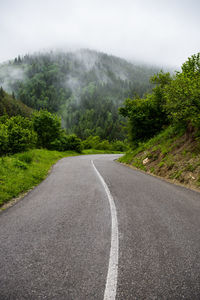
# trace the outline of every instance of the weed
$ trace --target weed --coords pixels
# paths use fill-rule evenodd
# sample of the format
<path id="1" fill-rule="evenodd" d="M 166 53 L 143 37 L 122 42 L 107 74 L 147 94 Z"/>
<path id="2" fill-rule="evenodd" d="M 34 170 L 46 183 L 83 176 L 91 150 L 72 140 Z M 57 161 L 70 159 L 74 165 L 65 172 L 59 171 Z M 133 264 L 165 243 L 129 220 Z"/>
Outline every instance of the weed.
<path id="1" fill-rule="evenodd" d="M 182 170 L 179 170 L 170 175 L 170 179 L 179 179 L 182 173 Z"/>
<path id="2" fill-rule="evenodd" d="M 158 164 L 159 168 L 161 168 L 166 164 L 164 163 L 166 162 L 162 161 Z"/>
<path id="3" fill-rule="evenodd" d="M 151 173 L 154 173 L 155 172 L 155 168 L 153 167 L 151 167 L 150 170 Z"/>
<path id="4" fill-rule="evenodd" d="M 193 172 L 197 167 L 197 163 L 196 165 L 188 164 L 185 169 L 187 171 Z"/>
<path id="5" fill-rule="evenodd" d="M 188 155 L 187 154 L 187 150 L 184 149 L 181 154 L 184 156 Z"/>
<path id="6" fill-rule="evenodd" d="M 15 159 L 13 163 L 14 167 L 20 168 L 24 170 L 26 170 L 28 168 L 27 164 L 22 161 L 16 159 L 16 161 Z"/>
<path id="7" fill-rule="evenodd" d="M 25 152 L 23 153 L 17 154 L 17 156 L 19 160 L 28 164 L 32 163 L 34 156 L 33 157 L 33 152 Z"/>

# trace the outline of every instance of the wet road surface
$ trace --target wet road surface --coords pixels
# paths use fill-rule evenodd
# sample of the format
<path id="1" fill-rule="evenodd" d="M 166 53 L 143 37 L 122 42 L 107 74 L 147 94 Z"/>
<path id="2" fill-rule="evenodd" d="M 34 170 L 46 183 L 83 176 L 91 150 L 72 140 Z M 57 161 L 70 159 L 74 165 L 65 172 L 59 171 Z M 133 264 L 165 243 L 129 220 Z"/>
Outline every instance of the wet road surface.
<path id="1" fill-rule="evenodd" d="M 92 155 L 86 156 L 64 158 L 55 165 L 50 175 L 37 187 L 15 205 L 0 214 L 0 299 L 105 299 L 200 299 L 200 194 L 168 183 L 156 178 L 131 169 L 114 161 L 117 155 Z M 113 201 L 114 208 L 109 200 L 108 192 Z M 116 210 L 115 218 L 112 209 Z M 108 280 L 115 283 L 111 285 Z M 99 174 L 105 184 L 100 179 Z"/>

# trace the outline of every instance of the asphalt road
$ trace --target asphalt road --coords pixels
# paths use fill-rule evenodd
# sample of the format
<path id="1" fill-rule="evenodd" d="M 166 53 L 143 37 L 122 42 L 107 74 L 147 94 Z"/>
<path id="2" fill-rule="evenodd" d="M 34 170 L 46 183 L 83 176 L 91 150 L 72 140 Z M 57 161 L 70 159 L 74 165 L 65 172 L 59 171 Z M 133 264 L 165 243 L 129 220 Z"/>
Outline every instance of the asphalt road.
<path id="1" fill-rule="evenodd" d="M 118 299 L 122 300 L 133 299 L 200 299 L 200 194 L 168 183 L 156 178 L 134 170 L 113 161 L 118 156 L 114 155 L 97 155 L 66 158 L 59 161 L 53 168 L 52 172 L 42 183 L 16 204 L 0 214 L 0 300 L 25 299 L 62 299 L 69 300 Z"/>

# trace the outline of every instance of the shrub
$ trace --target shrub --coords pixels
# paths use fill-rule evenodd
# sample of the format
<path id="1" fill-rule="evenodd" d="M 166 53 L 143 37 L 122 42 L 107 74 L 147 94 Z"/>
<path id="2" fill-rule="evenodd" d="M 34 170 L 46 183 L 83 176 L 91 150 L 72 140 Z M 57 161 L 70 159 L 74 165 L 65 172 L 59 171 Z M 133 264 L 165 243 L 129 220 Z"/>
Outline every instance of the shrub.
<path id="1" fill-rule="evenodd" d="M 96 145 L 95 149 L 100 150 L 111 150 L 111 145 L 110 145 L 108 140 L 104 140 L 100 142 Z"/>
<path id="2" fill-rule="evenodd" d="M 82 149 L 82 146 L 81 139 L 80 139 L 74 134 L 66 136 L 65 141 L 65 149 L 63 150 L 73 150 L 79 153 L 81 153 Z"/>
<path id="3" fill-rule="evenodd" d="M 33 113 L 33 118 L 32 116 L 33 122 L 33 126 L 38 136 L 38 146 L 44 148 L 51 149 L 52 145 L 52 144 L 58 137 L 58 140 L 60 135 L 61 129 L 61 120 L 56 114 L 52 114 L 46 110 L 41 110 L 38 112 Z"/>
<path id="4" fill-rule="evenodd" d="M 127 150 L 127 147 L 125 143 L 121 141 L 118 140 L 111 143 L 111 149 L 114 151 L 119 151 L 123 152 Z"/>
<path id="5" fill-rule="evenodd" d="M 51 149 L 53 150 L 64 151 L 72 150 L 77 152 L 80 153 L 81 153 L 82 149 L 82 144 L 80 139 L 75 135 L 66 135 L 66 134 L 62 132 L 62 134 L 56 139 L 51 143 L 50 148 Z"/>
<path id="6" fill-rule="evenodd" d="M 98 136 L 89 136 L 87 139 L 82 142 L 83 148 L 86 149 L 96 149 L 96 147 L 100 142 L 100 137 Z"/>
<path id="7" fill-rule="evenodd" d="M 32 121 L 31 121 L 27 118 L 20 116 L 13 116 L 15 117 L 8 118 L 4 120 L 4 124 L 0 123 L 0 154 L 13 153 L 21 152 L 34 147 L 36 143 L 37 139 L 37 134 L 34 132 L 33 127 Z"/>

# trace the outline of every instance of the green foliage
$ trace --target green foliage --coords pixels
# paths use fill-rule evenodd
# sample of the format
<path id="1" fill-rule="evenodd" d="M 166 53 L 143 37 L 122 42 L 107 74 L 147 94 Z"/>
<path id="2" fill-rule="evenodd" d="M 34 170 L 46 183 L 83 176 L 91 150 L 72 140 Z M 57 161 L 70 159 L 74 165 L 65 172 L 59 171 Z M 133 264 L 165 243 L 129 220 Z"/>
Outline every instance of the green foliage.
<path id="1" fill-rule="evenodd" d="M 141 141 L 144 141 L 152 137 L 159 132 L 162 128 L 168 124 L 168 121 L 166 113 L 163 108 L 163 96 L 160 90 L 158 94 L 158 90 L 159 89 L 155 88 L 152 94 L 147 95 L 146 98 L 141 98 L 143 99 L 138 98 L 128 99 L 125 102 L 123 107 L 119 109 L 120 114 L 124 116 L 124 117 L 128 117 L 128 126 L 129 138 L 132 143 L 137 144 Z"/>
<path id="2" fill-rule="evenodd" d="M 192 130 L 191 127 L 199 131 L 200 129 L 200 53 L 196 54 L 198 55 L 194 55 L 190 58 L 183 64 L 181 73 L 177 72 L 177 73 L 173 81 L 167 86 L 165 90 L 166 104 L 166 108 L 173 124 L 175 124 L 178 126 L 186 128 L 188 130 Z"/>
<path id="3" fill-rule="evenodd" d="M 74 151 L 69 151 L 61 152 L 43 149 L 34 149 L 26 152 L 16 154 L 2 157 L 0 157 L 0 206 L 2 205 L 14 197 L 16 197 L 21 193 L 25 192 L 32 188 L 43 180 L 47 175 L 51 166 L 59 159 L 70 156 L 75 156 L 80 154 Z M 83 154 L 99 154 L 108 153 L 108 151 L 100 150 L 95 150 L 91 149 L 83 152 Z"/>
<path id="4" fill-rule="evenodd" d="M 0 122 L 0 155 L 4 155 L 3 154 L 8 152 L 8 133 L 7 126 L 5 124 L 1 124 Z"/>
<path id="5" fill-rule="evenodd" d="M 4 118 L 4 123 L 0 122 L 0 155 L 2 155 L 8 153 L 15 153 L 27 150 L 28 149 L 33 148 L 35 145 L 37 140 L 37 136 L 33 129 L 33 124 L 31 120 L 27 118 L 25 118 L 21 116 L 16 116 L 14 117 L 8 118 Z"/>
<path id="6" fill-rule="evenodd" d="M 26 163 L 20 160 L 17 160 L 17 158 L 14 162 L 14 167 L 16 167 L 20 168 L 24 170 L 26 170 L 28 167 Z"/>
<path id="7" fill-rule="evenodd" d="M 37 145 L 44 148 L 51 149 L 51 143 L 53 142 L 59 137 L 61 129 L 61 120 L 56 114 L 52 114 L 46 110 L 41 110 L 38 112 L 34 112 L 32 117 L 33 121 L 33 125 L 34 129 L 38 136 L 38 143 Z"/>
<path id="8" fill-rule="evenodd" d="M 99 135 L 101 139 L 108 139 L 109 141 L 117 139 L 124 139 L 124 132 L 122 126 L 124 120 L 118 113 L 118 106 L 111 97 L 112 96 L 108 97 L 108 91 L 106 92 L 104 86 L 95 84 L 96 83 L 91 83 L 80 92 L 80 101 L 76 104 L 72 101 L 68 106 L 67 110 L 69 113 L 64 116 L 64 120 L 66 127 L 69 132 L 73 132 L 82 139 L 85 139 L 92 135 L 95 136 Z"/>
<path id="9" fill-rule="evenodd" d="M 82 144 L 80 139 L 75 135 L 67 135 L 65 131 L 61 127 L 61 119 L 56 115 L 44 110 L 34 113 L 32 119 L 25 118 L 21 116 L 17 116 L 9 118 L 5 115 L 0 118 L 0 155 L 4 155 L 8 153 L 16 153 L 21 152 L 27 150 L 36 146 L 49 149 L 62 151 L 71 150 L 76 151 L 80 153 L 82 149 Z M 24 156 L 20 156 L 23 157 L 23 162 L 27 163 L 31 162 L 30 157 Z"/>
<path id="10" fill-rule="evenodd" d="M 65 131 L 61 127 L 61 118 L 56 115 L 57 114 L 52 114 L 46 110 L 40 110 L 39 112 L 35 112 L 33 115 L 33 123 L 34 129 L 37 133 L 38 137 L 38 146 L 41 147 L 53 150 L 63 151 L 70 150 L 76 151 L 80 153 L 82 149 L 82 147 L 81 140 L 75 135 L 67 135 Z"/>
<path id="11" fill-rule="evenodd" d="M 12 96 L 8 94 L 4 91 L 2 87 L 0 89 L 0 116 L 7 115 L 11 117 L 12 116 L 20 115 L 26 117 L 30 117 L 32 110 L 32 109 L 28 107 L 19 100 L 16 100 L 14 94 L 14 92 Z"/>
<path id="12" fill-rule="evenodd" d="M 101 140 L 99 136 L 89 136 L 87 139 L 82 142 L 83 149 L 91 149 L 102 150 L 115 151 L 124 152 L 127 148 L 126 144 L 123 142 L 118 140 L 111 142 L 110 142 L 107 140 Z"/>
<path id="13" fill-rule="evenodd" d="M 25 163 L 27 164 L 31 164 L 33 160 L 32 152 L 30 151 L 26 151 L 28 152 L 19 153 L 17 156 L 20 161 Z"/>
<path id="14" fill-rule="evenodd" d="M 127 144 L 126 140 L 125 142 L 117 140 L 115 142 L 114 140 L 111 144 L 111 149 L 114 151 L 125 152 L 127 149 Z"/>
<path id="15" fill-rule="evenodd" d="M 171 77 L 169 73 L 165 73 L 161 72 L 151 78 L 151 82 L 156 85 L 151 94 L 147 94 L 145 98 L 134 97 L 133 99 L 128 99 L 125 101 L 124 106 L 120 108 L 120 114 L 128 118 L 128 126 L 129 138 L 132 143 L 136 145 L 140 142 L 147 140 L 154 136 L 171 123 L 172 124 L 181 130 L 183 129 L 187 130 L 188 135 L 191 135 L 194 130 L 196 135 L 200 135 L 200 52 L 196 55 L 194 55 L 185 62 L 182 67 L 182 72 L 177 72 L 175 76 Z"/>
<path id="16" fill-rule="evenodd" d="M 59 159 L 63 157 L 72 156 L 77 155 L 77 153 L 72 151 L 64 152 L 51 151 L 42 149 L 34 149 L 26 152 L 8 156 L 2 157 L 0 159 L 0 206 L 6 202 L 14 197 L 17 197 L 19 194 L 27 191 L 42 181 L 46 177 L 51 166 Z"/>
<path id="17" fill-rule="evenodd" d="M 60 151 L 64 151 L 71 150 L 75 151 L 79 153 L 81 153 L 82 149 L 82 146 L 81 139 L 80 139 L 75 135 L 66 135 L 66 133 L 64 132 L 61 133 L 59 137 L 52 142 L 51 143 L 51 149 Z"/>
<path id="18" fill-rule="evenodd" d="M 103 140 L 98 144 L 96 145 L 96 149 L 99 150 L 111 150 L 111 145 L 110 145 L 108 140 Z"/>
<path id="19" fill-rule="evenodd" d="M 82 146 L 81 139 L 80 139 L 74 134 L 66 136 L 66 142 L 65 146 L 66 144 L 65 148 L 66 146 L 65 150 L 71 150 L 75 151 L 79 153 L 81 153 L 82 149 Z"/>
<path id="20" fill-rule="evenodd" d="M 18 57 L 8 65 L 4 65 L 0 66 L 0 82 L 6 80 L 9 89 L 15 93 L 17 99 L 36 110 L 46 109 L 52 113 L 58 113 L 62 118 L 62 124 L 67 130 L 68 134 L 76 134 L 80 139 L 85 139 L 91 135 L 96 135 L 100 136 L 101 140 L 105 139 L 111 141 L 119 139 L 124 141 L 125 133 L 122 127 L 124 118 L 118 114 L 118 108 L 126 98 L 134 94 L 138 94 L 141 98 L 147 91 L 151 90 L 152 85 L 149 81 L 149 77 L 158 70 L 144 66 L 134 65 L 122 59 L 116 57 L 93 51 L 85 50 L 81 50 L 74 53 L 53 53 L 53 52 L 34 55 L 26 55 L 23 57 Z M 22 78 L 12 78 L 12 70 L 17 70 L 17 73 L 23 74 Z"/>
<path id="21" fill-rule="evenodd" d="M 100 137 L 98 136 L 90 136 L 82 142 L 83 148 L 86 149 L 94 149 L 96 148 L 96 144 L 97 146 L 100 142 Z"/>

